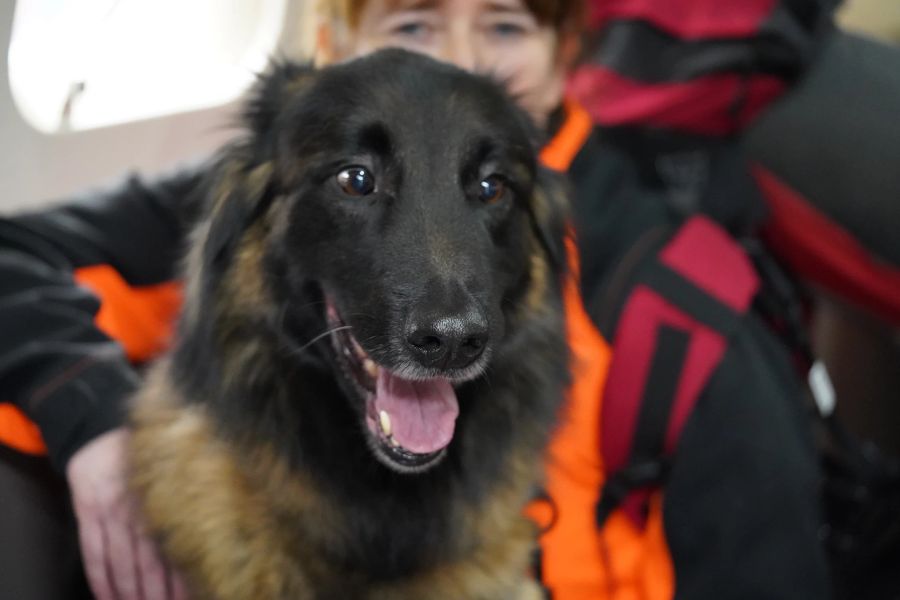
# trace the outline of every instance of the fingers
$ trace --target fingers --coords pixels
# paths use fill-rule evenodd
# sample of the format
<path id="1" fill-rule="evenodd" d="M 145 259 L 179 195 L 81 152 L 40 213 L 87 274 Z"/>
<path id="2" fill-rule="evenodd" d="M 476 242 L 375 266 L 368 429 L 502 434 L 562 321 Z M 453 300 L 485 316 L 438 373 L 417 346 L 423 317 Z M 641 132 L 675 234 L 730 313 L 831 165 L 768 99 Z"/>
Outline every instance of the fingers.
<path id="1" fill-rule="evenodd" d="M 170 569 L 169 570 L 169 588 L 171 600 L 188 600 L 188 594 L 187 589 L 182 577 L 176 572 Z"/>
<path id="2" fill-rule="evenodd" d="M 139 573 L 139 582 L 143 600 L 167 600 L 173 596 L 169 590 L 169 572 L 163 563 L 155 546 L 147 536 L 139 531 L 135 531 L 135 544 L 137 551 L 137 566 Z"/>
<path id="3" fill-rule="evenodd" d="M 110 582 L 105 559 L 106 547 L 102 525 L 96 520 L 79 516 L 79 541 L 85 570 L 89 584 L 96 600 L 116 600 Z"/>
<path id="4" fill-rule="evenodd" d="M 188 596 L 184 582 L 176 573 L 165 566 L 154 543 L 141 531 L 133 528 L 130 523 L 118 520 L 102 523 L 98 520 L 88 517 L 79 520 L 79 540 L 88 581 L 96 600 L 187 600 Z"/>
<path id="5" fill-rule="evenodd" d="M 108 544 L 108 551 L 105 558 L 108 565 L 116 600 L 141 600 L 139 588 L 137 557 L 137 550 L 127 507 L 120 505 L 114 506 L 109 519 L 104 522 L 106 537 Z"/>
<path id="6" fill-rule="evenodd" d="M 134 498 L 127 489 L 124 461 L 127 432 L 121 428 L 100 436 L 87 444 L 71 458 L 67 467 L 67 473 L 79 526 L 79 538 L 88 580 L 97 600 L 184 600 L 188 597 L 181 579 L 169 572 L 155 546 L 141 525 Z"/>

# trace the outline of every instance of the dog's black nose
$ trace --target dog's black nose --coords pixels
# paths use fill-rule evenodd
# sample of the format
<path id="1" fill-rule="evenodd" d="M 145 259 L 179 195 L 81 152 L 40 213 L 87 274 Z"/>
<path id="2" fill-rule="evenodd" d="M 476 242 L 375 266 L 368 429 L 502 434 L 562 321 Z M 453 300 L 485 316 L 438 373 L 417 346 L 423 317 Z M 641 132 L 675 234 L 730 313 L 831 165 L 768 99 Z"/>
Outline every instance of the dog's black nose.
<path id="1" fill-rule="evenodd" d="M 488 326 L 485 318 L 480 313 L 469 313 L 464 316 L 441 317 L 420 322 L 414 320 L 409 323 L 407 341 L 409 347 L 417 361 L 425 367 L 444 369 L 460 369 L 469 366 L 482 354 L 488 341 Z"/>

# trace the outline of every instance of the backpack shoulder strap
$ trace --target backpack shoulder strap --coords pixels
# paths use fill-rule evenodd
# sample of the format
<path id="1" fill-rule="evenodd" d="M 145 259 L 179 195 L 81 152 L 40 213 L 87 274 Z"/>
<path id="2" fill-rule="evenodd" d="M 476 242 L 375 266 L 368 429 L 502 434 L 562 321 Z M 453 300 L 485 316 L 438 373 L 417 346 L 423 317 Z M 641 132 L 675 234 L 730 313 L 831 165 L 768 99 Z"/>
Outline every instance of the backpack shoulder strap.
<path id="1" fill-rule="evenodd" d="M 694 216 L 683 222 L 660 250 L 641 263 L 625 295 L 613 331 L 613 356 L 603 400 L 601 451 L 608 476 L 597 505 L 597 524 L 602 524 L 614 508 L 621 507 L 637 525 L 643 526 L 649 494 L 665 478 L 666 466 L 686 422 L 702 392 L 725 353 L 729 338 L 737 331 L 761 285 L 757 273 L 741 246 L 723 229 L 705 216 Z"/>

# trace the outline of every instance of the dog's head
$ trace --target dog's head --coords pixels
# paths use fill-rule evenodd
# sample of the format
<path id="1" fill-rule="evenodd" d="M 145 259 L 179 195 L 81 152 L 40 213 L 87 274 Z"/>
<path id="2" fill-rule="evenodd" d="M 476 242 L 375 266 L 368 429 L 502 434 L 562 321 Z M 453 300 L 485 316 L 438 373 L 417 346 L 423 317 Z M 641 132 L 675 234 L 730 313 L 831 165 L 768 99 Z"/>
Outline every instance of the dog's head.
<path id="1" fill-rule="evenodd" d="M 390 49 L 363 59 L 318 71 L 282 64 L 262 79 L 246 114 L 250 137 L 227 151 L 219 167 L 219 189 L 204 235 L 200 269 L 207 286 L 235 279 L 226 273 L 242 263 L 244 276 L 242 296 L 255 299 L 241 310 L 258 311 L 258 305 L 272 305 L 270 326 L 285 346 L 298 354 L 322 351 L 354 407 L 373 453 L 381 462 L 400 472 L 418 472 L 438 463 L 452 439 L 459 408 L 455 388 L 485 375 L 524 314 L 553 303 L 564 264 L 562 245 L 564 215 L 535 161 L 536 136 L 530 122 L 495 83 L 414 54 Z"/>

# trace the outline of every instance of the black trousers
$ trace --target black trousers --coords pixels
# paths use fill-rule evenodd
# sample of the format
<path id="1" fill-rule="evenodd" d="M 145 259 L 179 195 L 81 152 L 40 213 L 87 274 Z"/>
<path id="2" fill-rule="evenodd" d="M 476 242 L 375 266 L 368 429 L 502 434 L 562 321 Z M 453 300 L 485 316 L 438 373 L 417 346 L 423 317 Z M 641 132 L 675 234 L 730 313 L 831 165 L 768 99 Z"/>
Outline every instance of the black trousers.
<path id="1" fill-rule="evenodd" d="M 65 479 L 53 469 L 46 458 L 24 455 L 0 444 L 0 600 L 87 600 L 91 598 L 82 567 L 77 535 L 77 527 Z"/>

